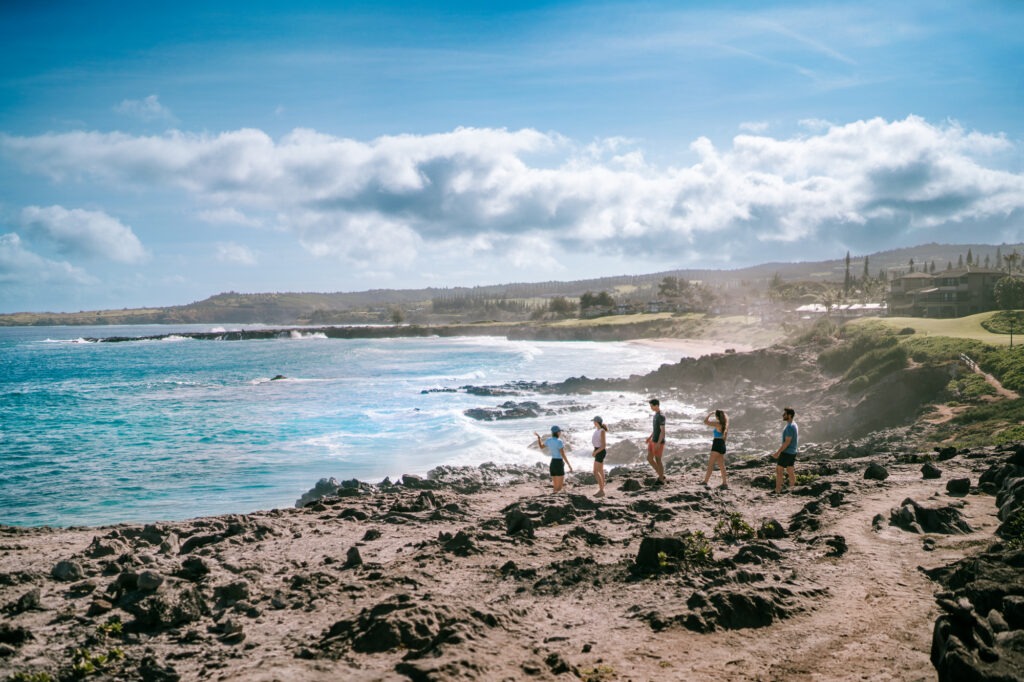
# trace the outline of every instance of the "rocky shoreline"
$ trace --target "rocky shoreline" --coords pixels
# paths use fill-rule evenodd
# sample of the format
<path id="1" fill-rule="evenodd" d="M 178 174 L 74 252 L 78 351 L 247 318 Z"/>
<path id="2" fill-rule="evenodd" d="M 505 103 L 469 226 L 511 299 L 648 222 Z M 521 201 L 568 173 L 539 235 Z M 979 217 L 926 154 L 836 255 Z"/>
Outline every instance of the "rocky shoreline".
<path id="1" fill-rule="evenodd" d="M 609 478 L 610 497 L 594 500 L 587 474 L 572 475 L 569 493 L 552 495 L 545 467 L 442 468 L 393 483 L 325 482 L 296 508 L 175 523 L 66 529 L 1 529 L 0 600 L 6 619 L 0 630 L 0 670 L 5 675 L 45 672 L 53 679 L 74 679 L 89 668 L 117 679 L 545 679 L 640 680 L 665 676 L 715 680 L 716 660 L 732 679 L 856 679 L 859 665 L 807 659 L 807 641 L 838 648 L 856 646 L 873 653 L 871 666 L 892 679 L 929 678 L 937 667 L 941 679 L 1020 679 L 1023 635 L 1021 553 L 991 542 L 995 515 L 1009 518 L 1020 511 L 1024 444 L 956 453 L 927 478 L 920 462 L 926 455 L 895 448 L 856 458 L 819 457 L 801 464 L 808 483 L 779 498 L 769 494 L 771 466 L 759 459 L 734 469 L 730 490 L 705 489 L 698 484 L 699 468 L 679 457 L 669 462 L 670 484 L 658 487 L 643 468 L 621 466 Z M 859 638 L 830 631 L 837 613 L 872 624 Z M 804 638 L 762 658 L 758 651 L 795 630 Z M 881 629 L 916 613 L 918 631 Z M 741 631 L 746 643 L 742 650 L 718 649 Z M 969 479 L 968 493 L 947 491 L 951 480 Z M 875 600 L 849 599 L 854 586 Z M 893 570 L 899 578 L 887 587 L 885 574 Z"/>
<path id="2" fill-rule="evenodd" d="M 1024 443 L 932 451 L 921 412 L 940 394 L 947 368 L 910 367 L 856 396 L 820 372 L 810 350 L 775 348 L 666 365 L 650 375 L 614 382 L 578 378 L 544 389 L 571 396 L 598 390 L 636 390 L 668 396 L 695 395 L 728 405 L 737 425 L 728 490 L 700 486 L 706 456 L 670 447 L 666 455 L 668 485 L 658 486 L 643 463 L 612 470 L 606 498 L 594 498 L 593 478 L 579 461 L 565 493 L 552 494 L 546 466 L 442 467 L 392 482 L 321 481 L 292 508 L 171 523 L 66 529 L 0 527 L 0 679 L 279 680 L 786 680 L 1016 680 L 1024 669 L 1024 551 L 1019 545 L 1024 489 Z M 765 455 L 777 438 L 777 408 L 792 403 L 808 442 L 798 461 L 799 485 L 781 496 L 772 495 L 774 465 Z M 504 401 L 517 387 L 480 387 L 481 401 Z M 616 443 L 635 455 L 639 443 Z"/>

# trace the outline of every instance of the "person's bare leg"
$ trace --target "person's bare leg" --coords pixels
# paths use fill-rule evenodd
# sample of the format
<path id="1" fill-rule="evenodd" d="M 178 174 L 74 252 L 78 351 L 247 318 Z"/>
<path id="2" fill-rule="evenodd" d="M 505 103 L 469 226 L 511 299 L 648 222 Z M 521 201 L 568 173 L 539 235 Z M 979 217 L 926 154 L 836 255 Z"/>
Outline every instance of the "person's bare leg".
<path id="1" fill-rule="evenodd" d="M 794 488 L 796 484 L 795 471 L 794 467 L 787 467 L 786 471 L 788 475 L 788 479 L 790 488 Z"/>
<path id="2" fill-rule="evenodd" d="M 782 485 L 784 469 L 783 467 L 776 465 L 776 480 L 775 491 L 777 494 L 782 492 Z"/>
<path id="3" fill-rule="evenodd" d="M 709 482 L 711 475 L 712 477 L 714 466 L 716 453 L 712 451 L 709 456 L 706 472 L 705 476 L 702 483 L 706 486 Z"/>
<path id="4" fill-rule="evenodd" d="M 562 489 L 563 485 L 564 477 L 562 476 L 556 476 L 552 477 L 554 492 L 558 492 Z"/>

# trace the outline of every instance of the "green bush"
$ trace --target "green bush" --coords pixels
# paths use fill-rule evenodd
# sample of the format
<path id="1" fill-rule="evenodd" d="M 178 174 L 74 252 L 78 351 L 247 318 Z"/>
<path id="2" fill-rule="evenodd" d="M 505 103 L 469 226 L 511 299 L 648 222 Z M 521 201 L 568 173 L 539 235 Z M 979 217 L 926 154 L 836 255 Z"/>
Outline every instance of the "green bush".
<path id="1" fill-rule="evenodd" d="M 907 362 L 907 352 L 901 345 L 891 345 L 870 350 L 860 356 L 850 367 L 844 376 L 847 381 L 864 376 L 866 377 L 871 385 L 883 377 L 906 366 Z"/>
<path id="2" fill-rule="evenodd" d="M 1001 527 L 999 532 L 1010 549 L 1024 549 L 1024 507 L 1017 510 Z"/>
<path id="3" fill-rule="evenodd" d="M 852 380 L 847 387 L 850 393 L 855 393 L 864 391 L 870 385 L 870 381 L 867 376 L 861 375 Z"/>
<path id="4" fill-rule="evenodd" d="M 944 364 L 950 362 L 958 361 L 961 352 L 976 360 L 985 350 L 991 347 L 984 343 L 976 340 L 936 336 L 927 337 L 916 337 L 905 340 L 902 345 L 914 361 L 923 364 Z"/>
<path id="5" fill-rule="evenodd" d="M 974 401 L 983 396 L 995 395 L 996 390 L 982 375 L 974 373 L 969 373 L 956 378 L 950 381 L 947 390 L 956 397 L 958 401 L 964 401 L 969 402 Z"/>
<path id="6" fill-rule="evenodd" d="M 6 682 L 53 682 L 54 678 L 49 673 L 43 672 L 19 672 L 11 675 L 6 678 Z"/>
<path id="7" fill-rule="evenodd" d="M 853 366 L 866 354 L 872 351 L 894 347 L 898 344 L 898 340 L 892 332 L 882 327 L 865 325 L 854 327 L 844 327 L 843 332 L 845 340 L 821 353 L 818 358 L 820 366 L 827 371 L 835 373 L 846 372 Z"/>

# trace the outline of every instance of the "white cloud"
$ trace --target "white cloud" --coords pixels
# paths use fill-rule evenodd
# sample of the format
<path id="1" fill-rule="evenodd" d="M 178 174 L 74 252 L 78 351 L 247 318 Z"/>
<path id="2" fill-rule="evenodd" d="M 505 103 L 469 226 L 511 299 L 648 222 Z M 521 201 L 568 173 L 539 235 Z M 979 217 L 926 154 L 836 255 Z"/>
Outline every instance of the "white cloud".
<path id="1" fill-rule="evenodd" d="M 769 123 L 764 121 L 751 121 L 749 122 L 742 122 L 739 126 L 740 130 L 755 133 L 764 133 L 770 128 Z"/>
<path id="2" fill-rule="evenodd" d="M 83 270 L 68 263 L 49 260 L 42 257 L 24 247 L 17 233 L 0 234 L 0 283 L 7 285 L 20 285 L 27 288 L 44 284 L 67 285 L 81 285 L 95 283 L 96 280 Z"/>
<path id="3" fill-rule="evenodd" d="M 205 219 L 244 225 L 262 212 L 273 214 L 279 227 L 290 230 L 312 255 L 357 263 L 406 267 L 438 245 L 458 244 L 469 254 L 488 244 L 511 249 L 514 262 L 552 262 L 550 255 L 568 247 L 581 252 L 628 253 L 638 256 L 678 254 L 678 262 L 724 263 L 735 260 L 764 261 L 766 244 L 799 245 L 806 256 L 835 253 L 837 243 L 874 249 L 899 244 L 904 236 L 938 240 L 971 223 L 1004 223 L 1024 211 L 1024 175 L 992 166 L 994 156 L 1017 156 L 1020 150 L 1002 136 L 967 131 L 953 121 L 938 126 L 913 116 L 897 121 L 874 119 L 836 125 L 821 121 L 802 121 L 806 132 L 791 139 L 743 133 L 722 149 L 701 137 L 690 146 L 698 161 L 686 166 L 658 166 L 647 161 L 637 141 L 613 139 L 577 145 L 557 135 L 525 130 L 460 128 L 445 134 L 388 136 L 365 142 L 298 129 L 276 141 L 260 130 L 245 129 L 212 135 L 171 132 L 157 137 L 81 132 L 23 137 L 0 136 L 0 150 L 26 168 L 53 178 L 185 190 L 201 203 L 223 207 L 199 214 Z"/>
<path id="4" fill-rule="evenodd" d="M 168 123 L 175 123 L 176 119 L 169 109 L 159 102 L 158 96 L 154 94 L 146 97 L 141 100 L 132 100 L 126 99 L 113 108 L 115 112 L 124 115 L 139 119 L 147 122 L 162 121 Z"/>
<path id="5" fill-rule="evenodd" d="M 255 253 L 247 246 L 231 242 L 224 242 L 216 244 L 216 256 L 218 261 L 243 265 L 252 266 L 257 264 L 258 260 Z"/>
<path id="6" fill-rule="evenodd" d="M 141 243 L 131 229 L 115 218 L 101 211 L 92 211 L 80 209 L 69 209 L 59 206 L 42 207 L 30 206 L 22 210 L 20 218 L 22 227 L 29 235 L 42 237 L 55 244 L 62 253 L 73 255 L 96 257 L 124 263 L 139 263 L 147 259 L 147 254 Z"/>

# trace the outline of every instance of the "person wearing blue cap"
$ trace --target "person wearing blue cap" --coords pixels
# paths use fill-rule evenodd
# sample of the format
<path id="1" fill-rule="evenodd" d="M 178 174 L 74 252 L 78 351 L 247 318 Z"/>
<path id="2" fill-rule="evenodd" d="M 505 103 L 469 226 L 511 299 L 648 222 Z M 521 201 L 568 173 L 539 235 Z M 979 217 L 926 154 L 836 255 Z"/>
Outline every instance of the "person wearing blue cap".
<path id="1" fill-rule="evenodd" d="M 557 425 L 551 427 L 551 435 L 547 440 L 542 442 L 541 436 L 534 431 L 538 445 L 542 451 L 546 449 L 552 459 L 549 468 L 552 478 L 554 493 L 560 492 L 563 487 L 565 471 L 565 466 L 568 466 L 570 472 L 574 471 L 566 455 L 564 443 L 559 437 L 562 431 Z"/>

